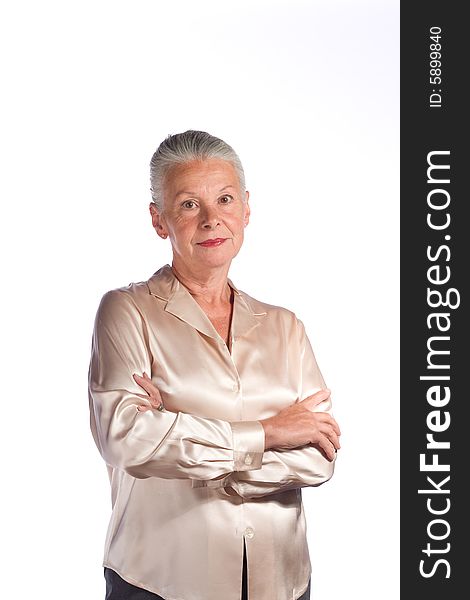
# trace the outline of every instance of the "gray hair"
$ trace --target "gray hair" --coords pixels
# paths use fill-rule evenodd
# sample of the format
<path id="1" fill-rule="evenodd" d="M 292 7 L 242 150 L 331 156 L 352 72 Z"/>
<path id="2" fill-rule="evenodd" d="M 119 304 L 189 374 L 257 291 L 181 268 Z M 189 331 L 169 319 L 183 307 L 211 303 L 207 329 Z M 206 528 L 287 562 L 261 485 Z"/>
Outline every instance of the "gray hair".
<path id="1" fill-rule="evenodd" d="M 235 168 L 239 180 L 241 193 L 244 201 L 245 183 L 244 171 L 240 159 L 232 147 L 222 140 L 203 131 L 189 130 L 182 133 L 167 136 L 153 155 L 150 164 L 150 178 L 152 199 L 157 208 L 161 212 L 163 208 L 163 186 L 165 177 L 171 167 L 196 160 L 219 159 L 227 161 Z"/>

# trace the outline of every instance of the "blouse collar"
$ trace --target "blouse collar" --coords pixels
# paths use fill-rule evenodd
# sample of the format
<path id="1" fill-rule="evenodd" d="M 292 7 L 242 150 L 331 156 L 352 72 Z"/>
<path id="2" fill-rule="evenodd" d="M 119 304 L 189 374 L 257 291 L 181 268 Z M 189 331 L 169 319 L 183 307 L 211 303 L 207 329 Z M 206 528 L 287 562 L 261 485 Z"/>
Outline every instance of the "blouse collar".
<path id="1" fill-rule="evenodd" d="M 164 310 L 183 320 L 205 335 L 220 341 L 220 336 L 206 314 L 186 288 L 175 276 L 169 264 L 166 264 L 153 274 L 146 283 L 150 294 L 166 302 Z M 247 334 L 253 329 L 261 324 L 261 317 L 266 316 L 266 312 L 258 313 L 253 310 L 246 295 L 239 291 L 230 279 L 226 280 L 234 292 L 234 302 L 231 329 L 234 340 Z"/>

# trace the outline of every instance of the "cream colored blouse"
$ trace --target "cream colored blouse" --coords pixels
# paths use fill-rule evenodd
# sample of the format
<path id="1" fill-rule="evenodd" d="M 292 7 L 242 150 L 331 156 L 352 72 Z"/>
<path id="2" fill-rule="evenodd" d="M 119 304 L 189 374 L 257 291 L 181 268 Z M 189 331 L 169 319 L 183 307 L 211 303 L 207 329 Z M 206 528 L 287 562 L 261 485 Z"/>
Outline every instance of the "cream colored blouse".
<path id="1" fill-rule="evenodd" d="M 96 313 L 89 373 L 89 395 L 92 435 L 108 468 L 112 492 L 112 512 L 105 545 L 103 565 L 113 569 L 128 582 L 156 593 L 166 600 L 241 600 L 243 540 L 246 539 L 249 600 L 295 600 L 306 590 L 311 571 L 300 487 L 320 485 L 332 477 L 334 465 L 311 446 L 288 450 L 264 450 L 264 429 L 259 421 L 325 387 L 302 322 L 289 310 L 255 300 L 228 281 L 235 294 L 231 327 L 231 352 L 202 309 L 175 276 L 169 265 L 164 265 L 148 280 L 105 292 Z M 164 402 L 164 410 L 137 411 L 137 405 L 147 402 L 135 394 L 146 394 L 131 376 L 146 371 L 159 389 Z M 331 411 L 329 399 L 316 408 L 320 411 Z"/>

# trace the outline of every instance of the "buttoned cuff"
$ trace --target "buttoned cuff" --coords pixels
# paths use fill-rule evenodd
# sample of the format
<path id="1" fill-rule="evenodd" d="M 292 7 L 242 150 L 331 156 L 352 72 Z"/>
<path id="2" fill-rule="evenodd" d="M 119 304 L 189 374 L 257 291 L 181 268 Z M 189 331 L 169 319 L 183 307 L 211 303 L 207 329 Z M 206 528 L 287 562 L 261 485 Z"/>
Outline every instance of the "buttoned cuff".
<path id="1" fill-rule="evenodd" d="M 232 429 L 234 456 L 234 471 L 246 471 L 260 469 L 262 465 L 265 443 L 265 433 L 262 424 L 258 421 L 232 421 L 230 424 Z"/>
<path id="2" fill-rule="evenodd" d="M 262 424 L 258 421 L 235 421 L 230 423 L 232 432 L 234 459 L 234 466 L 233 471 L 246 471 L 260 469 L 262 465 L 265 443 L 265 433 Z M 225 487 L 231 485 L 231 478 L 232 472 L 228 474 L 212 480 L 192 480 L 192 488 L 208 487 L 209 488 L 217 488 L 227 496 L 237 495 L 237 493 L 229 487 Z"/>

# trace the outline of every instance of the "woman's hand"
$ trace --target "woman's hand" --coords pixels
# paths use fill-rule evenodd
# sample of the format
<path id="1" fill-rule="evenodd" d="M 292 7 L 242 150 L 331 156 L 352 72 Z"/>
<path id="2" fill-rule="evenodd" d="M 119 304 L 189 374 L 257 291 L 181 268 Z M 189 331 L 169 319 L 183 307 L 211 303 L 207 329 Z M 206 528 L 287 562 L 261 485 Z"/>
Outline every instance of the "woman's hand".
<path id="1" fill-rule="evenodd" d="M 304 445 L 311 444 L 319 449 L 329 461 L 333 461 L 336 452 L 340 447 L 339 438 L 341 434 L 338 424 L 330 414 L 325 412 L 314 412 L 316 406 L 330 397 L 330 390 L 320 390 L 320 391 L 280 411 L 277 415 L 260 421 L 265 430 L 265 449 L 273 448 L 288 449 L 300 447 Z"/>
<path id="2" fill-rule="evenodd" d="M 163 401 L 161 397 L 160 393 L 158 389 L 152 382 L 148 375 L 144 371 L 143 377 L 138 375 L 135 372 L 133 375 L 134 379 L 138 385 L 142 387 L 148 394 L 134 394 L 149 401 L 151 406 L 144 404 L 137 406 L 138 410 L 142 412 L 152 409 L 163 410 L 164 408 Z"/>

